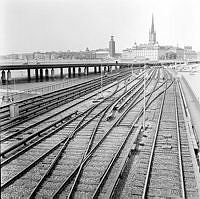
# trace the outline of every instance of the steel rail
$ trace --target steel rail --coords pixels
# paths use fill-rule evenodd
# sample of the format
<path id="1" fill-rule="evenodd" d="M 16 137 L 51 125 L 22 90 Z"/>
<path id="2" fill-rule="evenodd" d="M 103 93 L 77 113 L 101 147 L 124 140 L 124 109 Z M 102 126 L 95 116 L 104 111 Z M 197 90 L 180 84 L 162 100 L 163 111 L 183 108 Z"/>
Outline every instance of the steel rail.
<path id="1" fill-rule="evenodd" d="M 145 199 L 146 197 L 148 186 L 150 174 L 151 169 L 152 165 L 153 155 L 154 155 L 155 147 L 156 142 L 159 129 L 160 125 L 160 123 L 162 115 L 163 108 L 166 95 L 166 91 L 165 89 L 164 93 L 160 109 L 159 114 L 159 116 L 157 122 L 156 129 L 153 141 L 153 143 L 150 156 L 149 161 L 147 172 L 145 180 L 145 182 L 143 190 L 142 198 Z"/>
<path id="2" fill-rule="evenodd" d="M 183 163 L 182 156 L 181 146 L 180 131 L 179 119 L 178 110 L 177 94 L 176 91 L 176 84 L 174 84 L 174 91 L 175 105 L 175 109 L 176 125 L 176 129 L 177 135 L 178 141 L 177 139 L 178 149 L 178 155 L 179 153 L 178 157 L 179 161 L 180 174 L 181 188 L 182 194 L 182 198 L 186 199 L 186 193 L 185 188 L 184 177 L 183 166 L 182 161 Z"/>
<path id="3" fill-rule="evenodd" d="M 84 154 L 81 162 L 83 162 L 84 158 L 86 158 L 86 156 L 89 152 L 94 138 L 94 136 L 97 131 L 98 127 L 106 112 L 104 112 L 104 113 L 99 120 L 93 131 L 92 135 L 87 148 Z M 80 166 L 77 174 L 73 184 L 70 190 L 70 192 L 68 196 L 68 198 L 72 198 L 77 184 L 81 174 L 84 164 L 80 164 Z M 62 185 L 54 195 L 53 198 L 55 198 L 61 191 L 67 183 L 69 181 L 65 181 Z M 123 98 L 127 96 L 127 94 L 131 93 L 130 91 L 126 91 L 128 92 L 126 93 L 119 98 L 120 99 L 115 102 L 113 106 L 117 106 L 115 105 L 120 102 Z M 110 105 L 107 110 L 111 107 Z M 137 86 L 132 87 L 134 88 Z M 139 81 L 140 83 L 142 82 L 140 81 Z M 137 82 L 136 85 L 138 85 Z"/>
<path id="4" fill-rule="evenodd" d="M 125 116 L 124 115 L 123 113 L 122 115 L 110 128 L 104 135 L 101 140 L 97 143 L 89 153 L 88 152 L 86 157 L 85 155 L 84 158 L 82 161 L 75 169 L 71 174 L 63 183 L 54 194 L 52 198 L 56 199 L 60 193 L 64 188 L 66 185 L 66 184 L 70 183 L 70 182 L 76 174 L 76 177 L 69 194 L 68 198 L 72 198 L 72 197 L 74 193 L 75 188 L 80 177 L 82 169 L 85 164 L 96 150 L 105 139 L 112 130 L 116 125 L 120 119 L 120 118 Z M 125 114 L 129 113 L 127 112 L 129 111 L 125 111 Z M 132 105 L 133 104 L 128 105 L 131 107 Z M 78 172 L 77 174 L 75 173 Z"/>
<path id="5" fill-rule="evenodd" d="M 26 109 L 26 110 L 25 114 L 23 114 L 18 117 L 8 121 L 0 126 L 1 128 L 1 130 L 5 130 L 15 126 L 21 123 L 22 122 L 21 120 L 23 119 L 23 122 L 31 119 L 42 113 L 44 113 L 52 109 L 61 105 L 65 102 L 72 99 L 75 95 L 76 98 L 80 96 L 80 94 L 83 95 L 89 91 L 90 93 L 93 89 L 94 90 L 99 87 L 99 82 L 94 82 L 93 86 L 92 84 L 92 90 L 91 88 L 91 84 L 87 85 L 86 89 L 82 89 L 84 88 L 82 87 L 79 88 L 80 92 L 76 91 L 76 93 L 72 90 L 70 95 L 67 95 L 68 96 L 64 98 L 60 98 L 63 96 L 67 96 L 66 95 L 66 93 L 62 93 L 62 96 L 57 96 L 53 97 L 56 99 L 52 99 L 51 98 L 50 103 L 48 99 L 45 99 L 42 103 L 35 105 L 31 106 L 31 110 L 32 109 L 36 107 L 34 106 L 38 106 L 40 107 L 29 112 L 27 112 L 30 108 Z M 112 80 L 113 79 L 104 81 L 104 84 L 109 84 L 110 80 L 111 82 Z M 11 122 L 12 120 L 12 124 Z M 30 117 L 27 117 L 28 116 Z M 25 118 L 27 119 L 24 119 Z"/>
<path id="6" fill-rule="evenodd" d="M 134 100 L 133 99 L 135 96 L 137 99 L 136 94 L 140 93 L 138 94 L 142 94 L 143 93 L 143 89 L 144 85 L 142 83 L 137 90 L 128 97 L 128 99 L 127 99 L 123 102 L 122 103 L 118 108 L 119 109 L 117 109 L 119 113 L 130 100 Z M 147 80 L 148 81 L 147 86 L 149 85 L 152 79 L 153 75 L 154 75 L 156 74 L 152 73 Z M 142 80 L 143 82 L 143 77 Z"/>
<path id="7" fill-rule="evenodd" d="M 111 87 L 113 86 L 111 86 L 106 89 L 109 89 Z M 27 118 L 27 120 L 31 119 L 32 118 Z M 70 99 L 71 99 L 71 97 L 67 97 Z M 24 123 L 26 120 L 23 120 Z M 16 132 L 17 135 L 19 132 Z M 93 97 L 95 95 L 94 93 Z M 56 105 L 58 103 L 57 101 Z M 21 121 L 18 122 L 21 123 Z M 19 123 L 15 124 L 16 125 Z M 122 81 L 121 79 L 120 81 Z M 42 107 L 41 109 L 43 109 Z M 10 127 L 9 125 L 8 127 Z M 116 82 L 116 84 L 117 84 L 117 83 Z M 104 90 L 105 90 L 105 89 L 104 88 Z M 91 97 L 92 97 L 92 96 L 91 95 Z M 89 99 L 89 98 L 88 97 L 88 99 Z M 65 100 L 66 100 L 66 99 L 65 98 Z M 84 100 L 83 99 L 83 101 L 84 101 Z M 53 108 L 54 108 L 54 107 L 53 106 Z M 35 118 L 35 115 L 34 116 Z M 11 134 L 11 136 L 12 136 L 12 135 Z"/>
<path id="8" fill-rule="evenodd" d="M 84 165 L 84 159 L 89 152 L 91 148 L 94 138 L 95 135 L 97 131 L 98 127 L 99 126 L 101 121 L 105 115 L 107 110 L 109 110 L 110 107 L 113 106 L 111 103 L 106 109 L 104 113 L 103 113 L 98 121 L 98 122 L 95 126 L 92 133 L 87 147 L 82 158 L 81 162 L 71 174 L 62 184 L 56 192 L 55 194 L 54 192 L 53 198 L 56 198 L 61 191 L 63 190 L 66 185 L 66 184 L 70 183 L 71 179 L 76 175 L 74 182 L 70 190 L 70 192 L 68 198 L 72 197 L 74 190 L 77 184 L 81 174 L 82 169 Z M 124 93 L 124 94 L 112 104 L 116 105 L 115 104 L 119 102 L 119 99 L 121 100 L 125 96 L 128 94 Z M 133 90 L 135 87 L 136 86 L 133 86 Z M 127 91 L 128 93 L 130 92 L 128 91 Z"/>
<path id="9" fill-rule="evenodd" d="M 136 95 L 139 92 L 135 91 L 133 95 L 132 93 L 135 89 L 139 89 L 137 87 L 140 85 L 143 80 L 143 78 L 141 79 L 131 88 L 122 95 L 110 109 L 111 109 L 109 115 L 108 113 L 107 121 L 111 116 L 112 118 L 114 113 L 117 109 L 119 112 L 118 107 L 118 105 L 122 103 L 126 103 L 125 102 L 127 103 L 128 99 L 130 99 L 130 96 Z M 143 73 L 142 71 L 142 74 L 140 75 L 141 77 Z M 136 78 L 139 78 L 139 75 L 138 77 Z"/>
<path id="10" fill-rule="evenodd" d="M 50 128 L 54 126 L 55 126 L 55 124 L 59 123 L 69 117 L 70 116 L 65 116 L 67 117 L 60 119 L 62 120 L 57 121 L 41 130 L 31 135 L 23 140 L 12 146 L 0 153 L 0 157 L 1 155 L 2 157 L 7 153 L 8 153 L 13 150 L 22 145 L 26 143 L 35 137 L 39 135 Z M 99 104 L 98 102 L 97 106 Z M 116 84 L 118 84 L 117 82 Z M 113 85 L 112 86 L 113 88 Z M 91 96 L 90 97 L 91 99 Z"/>
<path id="11" fill-rule="evenodd" d="M 101 180 L 92 197 L 93 198 L 97 198 L 99 193 L 100 193 L 102 187 L 106 180 L 107 176 L 112 168 L 114 164 L 119 156 L 127 141 L 130 136 L 130 135 L 135 127 L 136 124 L 143 114 L 144 110 L 143 108 L 141 108 L 139 113 L 135 120 L 133 122 L 130 130 L 127 136 L 123 142 L 115 155 L 109 165 L 107 169 L 104 173 L 104 175 L 101 179 Z M 116 185 L 118 180 L 127 158 L 128 157 L 124 157 L 124 163 L 121 167 L 121 168 L 118 172 L 115 178 L 114 182 L 109 189 L 109 194 L 105 197 L 108 198 L 112 195 L 114 188 Z M 149 103 L 148 103 L 152 95 L 155 91 L 156 85 L 157 87 L 158 79 L 157 81 L 149 95 L 147 100 L 146 103 L 146 107 L 144 108 L 147 109 L 150 105 L 155 99 L 155 98 Z M 134 138 L 132 142 L 133 143 L 136 141 L 138 136 L 140 132 L 141 127 L 141 125 L 136 133 L 135 132 Z M 133 106 L 131 106 L 125 111 L 125 115 L 126 114 L 131 110 Z M 129 149 L 128 153 L 127 151 L 127 156 L 130 152 L 131 149 Z M 120 121 L 117 125 L 119 125 Z"/>
<path id="12" fill-rule="evenodd" d="M 139 126 L 139 128 L 135 135 L 133 141 L 132 139 L 132 144 L 127 151 L 126 155 L 125 155 L 120 167 L 120 168 L 115 176 L 115 177 L 111 185 L 110 185 L 108 190 L 109 190 L 105 197 L 107 199 L 111 198 L 114 193 L 114 190 L 117 185 L 118 182 L 126 165 L 127 161 L 128 158 L 130 153 L 131 153 L 131 150 L 135 150 L 136 144 L 133 143 L 135 143 L 140 132 L 140 130 L 142 126 Z M 160 95 L 164 93 L 164 91 L 162 91 L 159 93 L 149 102 L 151 96 L 149 96 L 148 100 L 147 98 L 145 109 L 149 109 L 148 108 Z M 143 111 L 143 108 L 139 115 L 139 117 L 141 117 L 143 113 L 144 109 Z M 171 84 L 165 89 L 167 89 L 173 84 Z M 152 95 L 155 91 L 153 88 L 154 91 L 150 94 Z M 164 83 L 167 84 L 167 82 Z M 146 96 L 148 96 L 147 94 Z M 157 80 L 158 82 L 158 79 Z M 135 147 L 132 147 L 133 146 Z"/>
<path id="13" fill-rule="evenodd" d="M 97 77 L 97 78 L 89 80 L 89 81 L 84 82 L 84 84 L 82 83 L 78 83 L 77 85 L 73 85 L 72 87 L 68 87 L 57 90 L 52 92 L 46 93 L 42 95 L 38 96 L 34 96 L 27 99 L 23 99 L 16 102 L 19 103 L 21 103 L 29 101 L 31 101 L 27 103 L 29 104 L 30 103 L 37 102 L 41 99 L 40 98 L 45 96 L 52 95 L 54 92 L 54 94 L 64 91 L 69 90 L 69 91 L 74 89 L 74 88 L 78 87 L 82 87 L 82 86 L 87 84 L 91 84 L 93 82 L 97 82 L 95 81 L 100 80 L 100 77 Z M 126 71 L 121 71 L 121 74 L 117 74 L 119 73 L 109 75 L 109 77 L 121 76 L 120 75 L 127 72 L 128 71 Z M 9 110 L 9 105 L 5 105 L 1 107 L 1 110 L 7 107 Z M 21 106 L 25 106 L 28 104 L 21 104 Z M 30 100 L 35 100 L 36 98 L 36 101 L 32 101 Z M 73 87 L 73 89 L 71 88 Z"/>
<path id="14" fill-rule="evenodd" d="M 71 87 L 64 88 L 53 92 L 48 93 L 38 97 L 39 96 L 35 96 L 21 101 L 23 101 L 31 101 L 25 104 L 21 104 L 20 107 L 27 106 L 28 104 L 32 104 L 34 102 L 34 103 L 38 102 L 41 103 L 41 98 L 44 99 L 46 97 L 50 98 L 51 97 L 52 99 L 52 95 L 56 97 L 56 99 L 59 92 L 62 96 L 64 91 L 65 94 L 66 91 L 71 92 L 76 88 L 80 88 L 80 89 L 84 86 L 91 85 L 93 81 L 95 83 L 97 82 L 98 84 L 97 80 L 99 81 L 99 78 L 96 78 L 96 79 L 90 80 L 86 82 L 83 84 L 80 83 Z M 111 75 L 107 77 L 104 78 L 107 80 L 112 79 L 118 77 L 119 77 L 125 74 L 125 75 L 127 74 L 126 70 L 124 73 L 123 70 L 121 74 L 117 74 Z M 20 111 L 21 112 L 22 112 L 26 110 L 25 108 Z M 32 101 L 32 99 L 36 99 L 35 101 Z M 34 106 L 32 106 L 27 109 L 32 109 L 30 108 Z M 20 101 L 18 103 L 22 102 Z M 35 104 L 38 105 L 40 104 Z M 4 105 L 7 106 L 9 105 Z"/>
<path id="15" fill-rule="evenodd" d="M 3 185 L 1 188 L 3 190 L 12 183 L 27 172 L 40 161 L 45 158 L 45 157 L 51 153 L 60 146 L 61 146 L 61 144 L 65 143 L 67 139 L 72 138 L 71 136 L 67 136 L 64 140 L 61 141 L 52 148 L 37 159 L 27 167 L 17 174 L 12 178 L 4 184 Z M 84 113 L 87 113 L 76 126 L 74 130 L 74 131 L 78 130 L 82 128 L 81 125 L 85 119 L 87 115 L 89 115 L 91 112 L 91 108 L 87 110 L 83 113 L 82 113 L 73 120 L 75 120 L 76 119 L 82 115 L 84 115 Z M 103 102 L 100 102 L 100 103 L 93 106 L 92 109 L 92 110 L 100 104 Z M 112 95 L 116 92 L 118 91 L 116 89 Z M 50 136 L 48 135 L 46 135 L 45 138 Z M 43 138 L 39 139 L 41 140 L 45 139 Z M 35 143 L 31 144 L 34 145 L 35 145 Z M 107 97 L 108 98 L 111 96 Z"/>
<path id="16" fill-rule="evenodd" d="M 82 115 L 86 112 L 83 112 L 79 114 L 75 117 L 69 120 L 67 123 L 63 124 L 55 129 L 51 132 L 43 137 L 42 137 L 38 140 L 36 142 L 32 143 L 29 145 L 24 148 L 20 151 L 10 157 L 4 161 L 1 162 L 1 168 L 13 160 L 21 155 L 27 151 L 32 147 L 38 144 L 44 140 L 45 139 L 51 136 L 60 130 L 65 126 L 69 124 L 77 119 L 82 116 L 84 116 Z"/>
<path id="17" fill-rule="evenodd" d="M 113 104 L 110 104 L 103 113 L 99 119 L 97 124 L 95 126 L 93 130 L 87 147 L 85 151 L 83 157 L 82 155 L 81 163 L 78 170 L 74 181 L 69 193 L 68 197 L 69 199 L 72 195 L 73 197 L 74 189 L 75 189 L 80 177 L 84 164 L 82 164 L 83 160 L 84 160 L 91 149 L 94 139 L 96 133 L 100 124 L 106 113 L 112 105 Z M 65 180 L 57 191 L 53 196 L 54 199 L 62 190 L 69 181 L 68 179 L 66 180 Z"/>
<path id="18" fill-rule="evenodd" d="M 50 128 L 54 126 L 62 121 L 63 121 L 70 116 L 72 116 L 74 113 L 71 115 L 67 115 L 67 116 L 63 118 L 58 121 L 55 122 L 49 126 L 48 126 L 41 130 L 35 133 L 24 139 L 16 144 L 13 145 L 7 149 L 0 153 L 0 156 L 3 156 L 1 157 L 6 156 L 4 155 L 10 152 L 20 146 L 25 144 L 29 141 L 37 136 L 40 136 L 41 134 L 42 133 Z M 97 104 L 96 104 L 92 107 L 88 108 L 84 113 L 90 112 L 91 111 L 96 107 L 102 103 L 105 99 L 103 100 Z M 68 124 L 67 122 L 64 124 L 62 124 L 62 128 Z M 74 112 L 77 113 L 77 112 L 78 111 Z"/>
<path id="19" fill-rule="evenodd" d="M 120 104 L 124 99 L 126 97 L 132 93 L 135 88 L 139 85 L 140 85 L 143 80 L 143 78 L 144 71 L 134 79 L 138 79 L 141 75 L 142 77 L 136 84 L 135 84 L 133 89 L 129 89 L 125 94 L 126 95 L 122 95 L 113 106 L 112 110 L 117 109 L 118 104 Z"/>
<path id="20" fill-rule="evenodd" d="M 104 113 L 106 109 L 107 111 L 107 107 L 106 107 L 90 119 L 87 121 L 81 126 L 78 124 L 76 129 L 71 132 L 69 136 L 63 144 L 62 148 L 60 150 L 57 155 L 52 162 L 50 166 L 39 182 L 33 190 L 29 196 L 29 199 L 34 198 L 36 193 L 39 189 L 40 187 L 44 182 L 48 176 L 52 171 L 56 165 L 61 156 L 69 143 L 73 138 L 77 132 L 78 132 L 85 126 L 93 120 L 98 116 L 103 113 Z M 99 103 L 102 103 L 104 101 L 110 97 L 105 98 L 102 102 Z M 74 169 L 77 171 L 78 168 Z M 114 93 L 111 95 L 114 95 L 115 91 Z M 82 123 L 82 119 L 80 122 Z M 84 119 L 87 117 L 82 118 Z M 95 106 L 96 108 L 96 105 Z"/>
<path id="21" fill-rule="evenodd" d="M 41 98 L 41 96 L 47 96 L 53 94 L 51 93 L 55 93 L 66 90 L 71 90 L 72 87 L 74 88 L 76 87 L 80 87 L 82 83 L 80 83 L 78 84 L 71 87 L 68 87 L 57 90 L 53 92 L 45 93 L 44 95 L 36 96 L 31 97 L 27 99 L 23 99 L 16 102 L 21 103 L 29 101 L 31 102 L 27 102 L 30 103 L 31 103 L 39 101 L 40 100 L 36 98 Z M 85 82 L 83 83 L 85 84 L 89 83 L 87 82 L 95 81 L 99 79 L 99 77 L 96 78 Z M 9 105 L 5 105 L 0 108 L 2 109 L 7 107 L 8 109 L 9 107 Z M 28 104 L 21 104 L 21 106 L 25 106 Z M 36 99 L 36 101 L 31 101 L 32 100 L 33 100 Z"/>
<path id="22" fill-rule="evenodd" d="M 79 117 L 81 116 L 88 111 L 89 111 L 90 108 L 84 112 L 80 114 L 72 120 L 71 120 L 68 122 L 64 124 L 63 124 L 59 127 L 54 130 L 52 130 L 54 131 L 50 133 L 43 138 L 46 138 L 53 134 L 62 128 L 66 125 L 73 121 Z M 28 151 L 27 150 L 31 147 L 26 147 L 25 149 L 19 152 L 15 155 L 14 155 L 10 158 L 7 160 L 3 162 L 2 161 L 1 167 L 9 162 L 15 158 L 22 154 L 22 152 Z M 42 138 L 40 139 L 34 144 L 34 143 L 30 145 L 33 146 L 38 143 L 39 143 L 43 140 Z M 37 132 L 35 134 L 37 137 L 38 133 L 40 134 L 42 134 L 40 133 L 44 131 L 41 131 Z M 21 144 L 25 144 L 23 143 L 23 139 L 20 143 Z M 4 151 L 4 152 L 3 156 L 4 155 L 6 154 L 4 153 L 9 151 Z M 118 91 L 116 90 L 115 90 L 113 94 Z M 28 141 L 26 139 L 28 139 L 27 137 L 24 141 Z M 123 89 L 122 87 L 119 91 L 122 89 Z M 118 89 L 118 86 L 117 87 L 116 89 Z M 101 103 L 102 102 L 98 103 L 101 104 Z M 60 119 L 59 122 L 61 122 Z M 116 84 L 118 85 L 118 83 Z"/>
<path id="23" fill-rule="evenodd" d="M 68 92 L 73 92 L 74 89 L 81 88 L 81 86 L 86 86 L 92 82 L 90 81 L 95 82 L 95 80 L 90 80 L 81 85 L 80 83 L 71 87 L 69 87 L 58 90 L 48 93 L 44 94 L 45 95 L 35 96 L 18 102 L 19 103 L 26 101 L 25 102 L 27 101 L 29 103 L 24 104 L 21 104 L 20 107 L 24 107 L 30 104 L 32 105 L 29 109 L 30 109 L 35 106 L 41 104 L 41 101 L 39 100 L 43 99 L 44 101 L 45 97 L 48 97 L 49 99 L 49 96 L 52 97 L 52 95 L 56 97 L 59 94 L 57 93 L 63 94 L 63 91 Z M 26 108 L 22 108 L 20 112 L 26 111 Z M 38 103 L 40 104 L 35 104 L 35 103 L 39 102 Z M 34 99 L 35 99 L 35 101 L 31 101 Z M 34 103 L 34 104 L 34 105 L 31 104 Z M 6 105 L 6 106 L 10 107 L 7 105 Z"/>
<path id="24" fill-rule="evenodd" d="M 66 138 L 61 142 L 60 142 L 57 144 L 52 148 L 48 151 L 43 154 L 32 163 L 30 164 L 24 169 L 18 173 L 13 177 L 1 186 L 1 191 L 2 191 L 10 185 L 15 181 L 25 174 L 27 172 L 32 168 L 43 159 L 49 155 L 51 153 L 57 149 L 67 138 Z"/>
<path id="25" fill-rule="evenodd" d="M 0 154 L 1 158 L 2 157 L 6 156 L 4 155 L 16 149 L 20 146 L 23 145 L 27 145 L 25 144 L 34 138 L 38 136 L 41 136 L 41 134 L 50 128 L 54 126 L 62 121 L 63 121 L 71 117 L 75 114 L 76 116 L 77 112 L 77 111 L 73 112 L 72 114 L 68 115 L 56 122 L 55 122 L 49 126 L 44 128 L 44 129 L 38 131 L 19 142 L 6 149 L 2 152 Z M 62 127 L 64 127 L 65 126 L 67 122 L 66 121 L 64 126 L 62 123 Z"/>
<path id="26" fill-rule="evenodd" d="M 93 94 L 93 95 L 86 98 L 66 108 L 60 111 L 55 114 L 49 116 L 42 120 L 40 120 L 40 121 L 33 124 L 19 131 L 14 133 L 15 134 L 10 135 L 5 138 L 4 137 L 1 141 L 0 139 L 0 142 L 3 142 L 13 137 L 14 136 L 18 135 L 24 132 L 25 131 L 30 129 L 47 120 L 53 117 L 54 117 L 59 114 L 79 104 L 93 97 L 99 93 L 95 94 L 97 93 Z M 115 84 L 108 87 L 109 88 L 104 88 L 103 91 L 107 90 L 114 86 L 118 84 L 119 83 L 115 83 Z M 120 82 L 122 81 L 124 80 L 120 80 Z"/>

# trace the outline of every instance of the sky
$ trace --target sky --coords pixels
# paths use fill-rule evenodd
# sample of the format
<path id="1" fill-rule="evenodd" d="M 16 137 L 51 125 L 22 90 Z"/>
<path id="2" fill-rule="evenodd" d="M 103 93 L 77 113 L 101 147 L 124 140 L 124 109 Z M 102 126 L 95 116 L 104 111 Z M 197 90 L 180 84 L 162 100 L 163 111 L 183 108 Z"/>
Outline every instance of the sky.
<path id="1" fill-rule="evenodd" d="M 95 49 L 108 47 L 108 43 L 111 35 L 114 35 L 114 39 L 116 43 L 116 51 L 121 53 L 123 49 L 132 47 L 135 42 L 138 44 L 148 42 L 148 33 L 151 26 L 151 17 L 153 12 L 155 28 L 157 35 L 157 40 L 160 45 L 170 45 L 182 47 L 185 45 L 191 45 L 193 49 L 200 52 L 200 0 L 0 0 L 0 54 L 21 53 L 39 51 L 43 52 L 50 51 L 68 51 L 66 50 L 76 51 L 85 50 L 87 46 L 90 50 Z"/>

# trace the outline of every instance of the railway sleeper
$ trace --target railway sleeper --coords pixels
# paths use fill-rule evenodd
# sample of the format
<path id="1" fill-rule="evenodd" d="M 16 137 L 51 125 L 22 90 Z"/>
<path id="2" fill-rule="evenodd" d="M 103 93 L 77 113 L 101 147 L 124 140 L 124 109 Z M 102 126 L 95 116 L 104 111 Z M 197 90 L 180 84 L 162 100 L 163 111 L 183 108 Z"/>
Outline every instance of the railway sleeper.
<path id="1" fill-rule="evenodd" d="M 112 110 L 110 114 L 109 112 L 109 114 L 106 118 L 106 121 L 110 121 L 114 119 L 114 116 L 116 111 Z"/>
<path id="2" fill-rule="evenodd" d="M 27 114 L 26 114 L 28 110 L 32 110 L 33 112 L 36 110 L 32 109 L 35 107 L 31 107 L 25 110 L 21 110 L 20 113 L 22 116 L 24 112 L 26 118 Z M 91 92 L 91 90 L 92 89 L 88 88 L 82 92 L 84 93 L 82 94 L 85 94 L 89 92 L 87 91 Z M 59 104 L 57 105 L 62 104 L 66 102 L 66 98 L 63 102 L 63 100 L 62 98 L 59 98 L 59 100 L 62 100 L 62 103 L 57 103 Z M 39 104 L 38 106 L 41 108 L 47 105 L 46 104 L 46 103 L 44 104 Z M 99 85 L 95 86 L 92 90 L 92 91 L 96 89 L 97 88 L 99 88 Z M 56 103 L 55 106 L 52 107 L 52 106 L 48 108 L 46 108 L 46 110 L 51 109 L 54 107 L 56 107 Z M 38 111 L 37 109 L 37 114 L 33 114 L 32 116 L 38 115 Z M 111 81 L 107 81 L 105 84 L 105 85 L 109 83 Z M 80 95 L 78 96 L 74 96 L 76 97 L 72 99 L 74 99 L 78 98 Z M 53 102 L 58 100 L 56 99 L 54 100 L 53 101 Z M 46 111 L 41 111 L 40 114 L 43 112 L 44 112 Z M 48 105 L 49 103 L 49 102 L 47 103 Z M 14 121 L 16 119 L 15 117 Z M 69 100 L 69 95 L 68 98 Z M 9 122 L 10 124 L 10 121 Z"/>

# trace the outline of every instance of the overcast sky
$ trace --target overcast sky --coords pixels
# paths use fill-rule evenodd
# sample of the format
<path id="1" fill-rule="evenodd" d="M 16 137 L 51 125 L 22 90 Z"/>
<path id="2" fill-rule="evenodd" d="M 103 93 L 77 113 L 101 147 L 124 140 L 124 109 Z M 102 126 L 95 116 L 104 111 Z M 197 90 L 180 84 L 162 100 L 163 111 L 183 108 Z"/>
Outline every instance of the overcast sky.
<path id="1" fill-rule="evenodd" d="M 50 51 L 85 50 L 86 48 L 93 49 L 108 47 L 108 42 L 113 34 L 116 42 L 116 49 L 118 53 L 124 49 L 132 46 L 134 42 L 141 43 L 148 43 L 148 34 L 151 24 L 151 15 L 154 14 L 155 29 L 157 34 L 157 40 L 160 45 L 171 45 L 183 47 L 185 45 L 192 45 L 194 50 L 200 51 L 200 0 L 0 0 L 0 54 L 17 53 L 39 51 L 43 52 Z"/>

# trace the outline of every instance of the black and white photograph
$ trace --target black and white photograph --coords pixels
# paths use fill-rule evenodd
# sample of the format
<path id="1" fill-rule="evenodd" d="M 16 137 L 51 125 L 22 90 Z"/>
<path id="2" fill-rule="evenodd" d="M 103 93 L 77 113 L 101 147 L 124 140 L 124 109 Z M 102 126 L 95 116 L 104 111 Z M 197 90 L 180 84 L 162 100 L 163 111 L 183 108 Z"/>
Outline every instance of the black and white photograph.
<path id="1" fill-rule="evenodd" d="M 200 199 L 200 0 L 0 0 L 0 129 L 1 199 L 8 199 L 154 199 Z"/>

